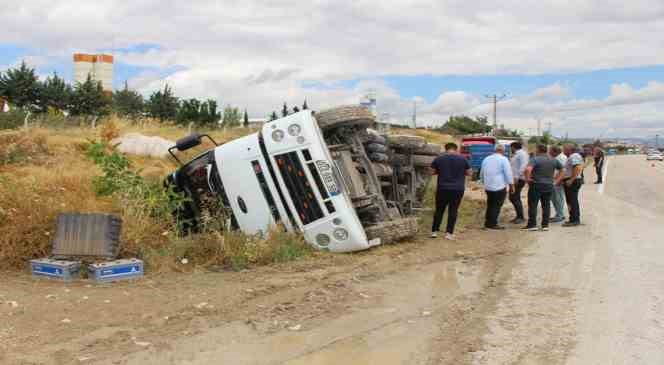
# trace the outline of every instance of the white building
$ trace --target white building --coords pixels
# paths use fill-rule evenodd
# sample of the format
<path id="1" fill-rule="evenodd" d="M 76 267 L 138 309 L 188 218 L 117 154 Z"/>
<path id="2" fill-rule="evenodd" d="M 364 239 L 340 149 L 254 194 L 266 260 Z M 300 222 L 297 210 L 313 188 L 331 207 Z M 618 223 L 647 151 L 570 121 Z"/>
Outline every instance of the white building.
<path id="1" fill-rule="evenodd" d="M 77 53 L 73 55 L 74 67 L 74 82 L 81 83 L 85 82 L 89 74 L 92 79 L 101 82 L 103 90 L 107 92 L 112 92 L 113 88 L 113 67 L 114 59 L 112 55 L 101 54 L 97 55 Z"/>

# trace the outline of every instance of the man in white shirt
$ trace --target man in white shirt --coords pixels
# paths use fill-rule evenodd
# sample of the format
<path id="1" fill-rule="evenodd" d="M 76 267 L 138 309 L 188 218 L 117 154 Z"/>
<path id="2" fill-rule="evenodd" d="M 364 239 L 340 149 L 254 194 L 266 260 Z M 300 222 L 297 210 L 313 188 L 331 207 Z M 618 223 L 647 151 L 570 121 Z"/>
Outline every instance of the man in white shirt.
<path id="1" fill-rule="evenodd" d="M 524 209 L 521 196 L 522 190 L 526 186 L 525 175 L 525 171 L 528 166 L 530 158 L 526 150 L 524 150 L 521 142 L 513 142 L 510 146 L 512 154 L 510 162 L 513 176 L 514 176 L 514 188 L 508 197 L 514 208 L 517 216 L 510 222 L 516 224 L 521 224 L 525 222 L 524 215 Z"/>
<path id="2" fill-rule="evenodd" d="M 504 156 L 505 148 L 503 145 L 496 145 L 495 153 L 489 156 L 484 159 L 481 166 L 480 177 L 485 189 L 487 196 L 487 207 L 485 217 L 485 228 L 500 230 L 505 228 L 498 224 L 498 220 L 501 208 L 506 198 L 508 191 L 512 192 L 514 188 L 513 184 L 514 180 L 509 160 Z"/>
<path id="3" fill-rule="evenodd" d="M 585 162 L 582 156 L 576 150 L 575 146 L 571 145 L 565 145 L 563 151 L 567 158 L 565 166 L 564 173 L 558 177 L 556 184 L 563 187 L 565 193 L 567 205 L 569 209 L 569 220 L 562 225 L 565 227 L 573 227 L 581 225 L 580 214 L 579 192 L 583 184 L 583 171 L 585 166 Z"/>
<path id="4" fill-rule="evenodd" d="M 556 223 L 565 221 L 565 206 L 566 208 L 564 188 L 562 186 L 554 185 L 554 191 L 552 199 L 556 214 L 555 217 L 551 218 L 551 223 Z M 559 146 L 551 146 L 549 150 L 549 154 L 551 158 L 554 158 L 560 162 L 564 167 L 566 164 L 567 158 Z M 557 171 L 555 177 L 556 180 L 560 175 L 564 173 L 563 171 Z"/>

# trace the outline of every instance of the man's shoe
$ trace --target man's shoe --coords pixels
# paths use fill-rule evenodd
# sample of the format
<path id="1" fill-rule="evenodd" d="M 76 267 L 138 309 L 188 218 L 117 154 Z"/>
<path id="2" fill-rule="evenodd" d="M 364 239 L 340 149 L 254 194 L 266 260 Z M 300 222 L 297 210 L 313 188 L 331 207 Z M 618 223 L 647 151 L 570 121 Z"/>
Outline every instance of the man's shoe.
<path id="1" fill-rule="evenodd" d="M 550 219 L 551 224 L 552 223 L 557 223 L 562 222 L 566 219 L 563 217 L 554 217 Z"/>
<path id="2" fill-rule="evenodd" d="M 495 226 L 485 226 L 486 229 L 493 230 L 505 230 L 505 227 L 503 226 L 497 225 Z"/>
<path id="3" fill-rule="evenodd" d="M 548 232 L 549 231 L 549 227 L 547 226 L 542 226 L 541 230 L 545 232 Z"/>
<path id="4" fill-rule="evenodd" d="M 535 226 L 527 226 L 520 229 L 523 231 L 538 231 L 538 228 Z"/>
<path id="5" fill-rule="evenodd" d="M 521 224 L 525 223 L 525 219 L 521 218 L 516 218 L 512 220 L 511 219 L 510 223 L 515 224 Z"/>
<path id="6" fill-rule="evenodd" d="M 437 232 L 432 232 L 430 236 L 432 238 L 436 238 L 438 237 Z"/>
<path id="7" fill-rule="evenodd" d="M 456 240 L 455 236 L 451 233 L 446 233 L 445 235 L 445 239 L 447 240 L 454 241 Z"/>
<path id="8" fill-rule="evenodd" d="M 566 227 L 575 227 L 580 225 L 580 222 L 566 222 L 561 226 Z"/>

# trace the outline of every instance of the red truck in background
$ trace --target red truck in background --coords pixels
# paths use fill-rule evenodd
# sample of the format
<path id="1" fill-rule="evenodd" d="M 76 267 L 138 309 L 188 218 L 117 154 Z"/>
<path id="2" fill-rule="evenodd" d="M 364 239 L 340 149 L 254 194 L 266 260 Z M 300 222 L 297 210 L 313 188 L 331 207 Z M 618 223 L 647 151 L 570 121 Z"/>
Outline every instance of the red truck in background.
<path id="1" fill-rule="evenodd" d="M 497 141 L 496 137 L 490 136 L 469 136 L 464 138 L 463 136 L 461 145 L 460 152 L 466 159 L 470 159 L 470 146 L 475 145 L 495 145 Z"/>

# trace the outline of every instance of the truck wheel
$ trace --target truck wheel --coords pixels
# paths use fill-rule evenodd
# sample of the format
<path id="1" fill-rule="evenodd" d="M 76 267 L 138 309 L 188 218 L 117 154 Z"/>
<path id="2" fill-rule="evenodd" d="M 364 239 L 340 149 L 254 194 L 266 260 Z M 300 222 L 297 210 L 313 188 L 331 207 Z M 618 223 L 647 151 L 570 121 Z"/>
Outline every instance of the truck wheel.
<path id="1" fill-rule="evenodd" d="M 390 160 L 389 159 L 388 155 L 384 153 L 374 152 L 372 153 L 370 153 L 368 157 L 373 162 L 387 162 Z"/>
<path id="2" fill-rule="evenodd" d="M 408 217 L 379 223 L 365 228 L 365 231 L 369 240 L 373 239 L 380 238 L 382 244 L 394 243 L 404 239 L 413 237 L 417 234 L 419 227 L 417 218 L 413 217 Z"/>
<path id="3" fill-rule="evenodd" d="M 384 144 L 374 143 L 370 143 L 366 146 L 366 150 L 371 153 L 375 153 L 373 152 L 385 154 L 387 152 L 387 148 Z"/>
<path id="4" fill-rule="evenodd" d="M 368 132 L 367 141 L 367 142 L 372 143 L 374 143 L 382 145 L 386 145 L 387 143 L 387 139 L 383 136 L 377 134 L 369 133 Z"/>
<path id="5" fill-rule="evenodd" d="M 425 146 L 419 149 L 414 150 L 413 152 L 419 155 L 439 156 L 441 153 L 441 146 L 437 144 L 427 143 Z"/>
<path id="6" fill-rule="evenodd" d="M 398 148 L 415 150 L 424 148 L 426 141 L 423 137 L 407 135 L 392 135 L 388 137 L 388 145 L 393 148 Z"/>
<path id="7" fill-rule="evenodd" d="M 432 162 L 435 160 L 436 156 L 422 155 L 417 154 L 416 156 L 415 154 L 410 157 L 412 162 L 415 167 L 430 167 Z M 406 165 L 408 161 L 408 156 L 403 154 L 395 154 L 391 160 L 400 165 Z"/>
<path id="8" fill-rule="evenodd" d="M 435 160 L 436 156 L 425 155 L 421 155 L 417 154 L 419 155 L 413 155 L 412 157 L 413 165 L 417 167 L 430 167 L 433 161 Z"/>
<path id="9" fill-rule="evenodd" d="M 350 106 L 343 106 L 330 109 L 319 112 L 314 115 L 320 128 L 324 131 L 343 126 L 357 126 L 365 128 L 375 124 L 375 118 L 371 112 L 366 108 L 362 106 Z"/>

